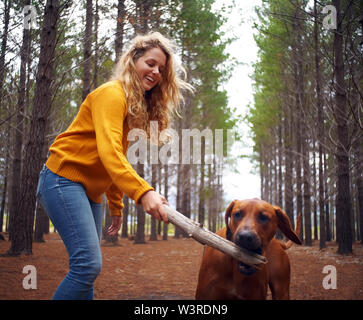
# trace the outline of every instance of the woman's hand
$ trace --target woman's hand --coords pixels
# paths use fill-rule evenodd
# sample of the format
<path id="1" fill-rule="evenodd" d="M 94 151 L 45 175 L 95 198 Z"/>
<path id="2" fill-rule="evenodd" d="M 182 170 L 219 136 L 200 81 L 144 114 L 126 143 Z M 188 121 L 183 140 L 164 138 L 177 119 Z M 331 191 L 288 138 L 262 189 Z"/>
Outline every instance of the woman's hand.
<path id="1" fill-rule="evenodd" d="M 169 223 L 167 216 L 167 214 L 163 206 L 163 204 L 169 205 L 166 199 L 162 196 L 156 192 L 151 190 L 151 191 L 146 192 L 141 198 L 141 203 L 145 211 L 146 212 L 155 218 L 160 221 L 165 221 L 163 222 Z"/>
<path id="2" fill-rule="evenodd" d="M 108 235 L 112 236 L 116 235 L 118 231 L 119 231 L 121 226 L 122 218 L 121 216 L 112 216 L 112 223 L 110 227 L 109 227 L 107 232 L 108 234 Z"/>

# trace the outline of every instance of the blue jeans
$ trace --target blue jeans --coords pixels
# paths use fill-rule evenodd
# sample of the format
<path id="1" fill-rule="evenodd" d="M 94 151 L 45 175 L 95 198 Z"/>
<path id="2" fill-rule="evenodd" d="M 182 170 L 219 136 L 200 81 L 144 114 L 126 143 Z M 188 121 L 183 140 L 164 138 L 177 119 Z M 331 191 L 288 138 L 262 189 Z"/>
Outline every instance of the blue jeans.
<path id="1" fill-rule="evenodd" d="M 69 257 L 69 271 L 55 292 L 53 299 L 59 300 L 88 299 L 93 299 L 93 285 L 101 269 L 102 261 L 100 242 L 102 227 L 102 204 L 92 202 L 86 195 L 84 187 L 80 183 L 76 183 L 53 173 L 44 165 L 40 175 L 37 190 L 37 196 L 55 227 L 60 235 L 67 249 Z"/>

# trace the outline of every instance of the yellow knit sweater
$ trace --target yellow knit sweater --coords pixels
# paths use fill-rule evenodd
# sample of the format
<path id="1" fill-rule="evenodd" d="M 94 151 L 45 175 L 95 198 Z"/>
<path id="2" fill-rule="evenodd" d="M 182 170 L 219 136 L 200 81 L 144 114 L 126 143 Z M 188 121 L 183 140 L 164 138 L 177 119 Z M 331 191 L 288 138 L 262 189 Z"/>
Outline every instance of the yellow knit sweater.
<path id="1" fill-rule="evenodd" d="M 100 203 L 102 194 L 106 192 L 111 216 L 121 216 L 123 205 L 122 199 L 124 193 L 138 203 L 142 195 L 146 192 L 153 189 L 146 181 L 142 179 L 132 167 L 126 157 L 128 146 L 127 136 L 129 129 L 126 121 L 127 107 L 125 95 L 121 83 L 117 81 L 109 81 L 90 93 L 82 104 L 76 117 L 68 129 L 57 137 L 50 148 L 50 155 L 46 163 L 47 167 L 53 172 L 72 181 L 81 183 L 84 187 L 87 195 L 93 202 Z"/>

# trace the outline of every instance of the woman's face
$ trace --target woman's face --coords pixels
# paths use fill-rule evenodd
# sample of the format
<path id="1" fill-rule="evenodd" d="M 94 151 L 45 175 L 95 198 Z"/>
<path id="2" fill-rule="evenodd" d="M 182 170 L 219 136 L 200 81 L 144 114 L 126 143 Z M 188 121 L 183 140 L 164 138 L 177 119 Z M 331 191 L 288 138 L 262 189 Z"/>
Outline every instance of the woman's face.
<path id="1" fill-rule="evenodd" d="M 156 47 L 146 51 L 145 54 L 138 59 L 135 64 L 137 74 L 140 80 L 142 86 L 145 91 L 148 91 L 155 87 L 160 81 L 162 78 L 162 74 L 166 66 L 166 56 L 160 48 Z"/>

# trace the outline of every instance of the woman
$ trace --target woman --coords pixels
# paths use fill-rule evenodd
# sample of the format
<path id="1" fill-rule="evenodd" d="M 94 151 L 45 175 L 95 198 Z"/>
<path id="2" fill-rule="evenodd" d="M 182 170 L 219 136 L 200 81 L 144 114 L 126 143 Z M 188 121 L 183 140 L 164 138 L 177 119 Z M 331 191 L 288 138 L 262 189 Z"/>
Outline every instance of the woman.
<path id="1" fill-rule="evenodd" d="M 93 283 L 100 272 L 102 261 L 100 246 L 102 224 L 101 195 L 106 192 L 112 223 L 107 232 L 114 236 L 120 229 L 123 204 L 122 199 L 124 194 L 143 206 L 145 211 L 160 221 L 169 222 L 162 203 L 167 203 L 165 198 L 155 192 L 151 186 L 137 174 L 127 160 L 126 155 L 128 146 L 127 135 L 130 129 L 137 128 L 145 130 L 149 136 L 149 121 L 158 121 L 159 132 L 168 127 L 171 114 L 178 106 L 182 98 L 180 90 L 193 88 L 178 77 L 172 43 L 158 32 L 145 36 L 137 36 L 118 62 L 111 80 L 90 93 L 82 104 L 76 117 L 68 129 L 57 137 L 49 149 L 50 155 L 40 174 L 37 195 L 62 239 L 68 251 L 70 270 L 55 292 L 53 299 L 93 299 Z"/>

